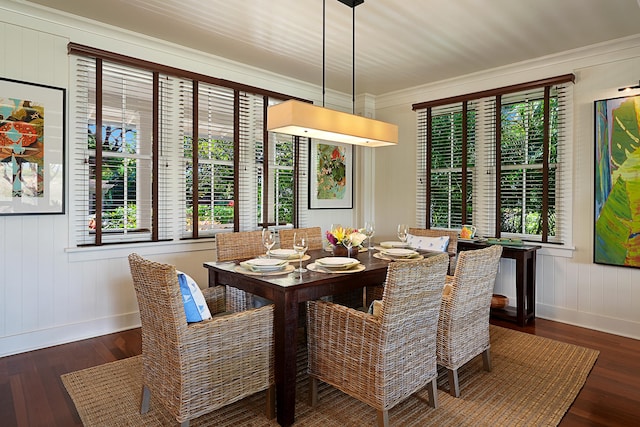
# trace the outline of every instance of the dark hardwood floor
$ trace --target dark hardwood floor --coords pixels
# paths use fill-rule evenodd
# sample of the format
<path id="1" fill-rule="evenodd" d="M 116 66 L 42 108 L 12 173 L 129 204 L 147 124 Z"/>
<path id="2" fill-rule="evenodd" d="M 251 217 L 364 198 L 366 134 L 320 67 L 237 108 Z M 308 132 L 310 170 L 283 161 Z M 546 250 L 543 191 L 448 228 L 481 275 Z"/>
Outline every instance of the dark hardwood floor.
<path id="1" fill-rule="evenodd" d="M 73 404 L 60 379 L 61 374 L 140 354 L 141 350 L 141 337 L 139 328 L 131 330 L 21 354 L 0 358 L 0 426 L 58 426 L 65 427 L 82 425 Z M 536 318 L 534 323 L 523 328 L 501 321 L 492 321 L 494 324 L 574 344 L 599 350 L 600 355 L 584 387 L 560 424 L 564 427 L 577 426 L 629 426 L 640 425 L 640 340 L 635 340 Z"/>

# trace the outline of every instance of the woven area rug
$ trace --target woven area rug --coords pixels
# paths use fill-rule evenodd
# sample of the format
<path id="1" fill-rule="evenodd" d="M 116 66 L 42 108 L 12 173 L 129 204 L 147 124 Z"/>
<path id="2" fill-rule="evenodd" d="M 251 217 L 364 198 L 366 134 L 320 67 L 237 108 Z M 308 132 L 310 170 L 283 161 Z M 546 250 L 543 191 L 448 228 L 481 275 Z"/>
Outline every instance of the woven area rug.
<path id="1" fill-rule="evenodd" d="M 491 340 L 492 372 L 484 372 L 480 355 L 459 370 L 461 397 L 456 399 L 449 395 L 444 371 L 440 375 L 438 388 L 439 408 L 429 408 L 426 390 L 420 391 L 389 411 L 391 426 L 553 426 L 558 424 L 582 387 L 598 356 L 597 351 L 491 325 Z M 141 355 L 63 375 L 62 380 L 85 426 L 161 426 L 178 425 L 152 396 L 150 411 L 144 415 L 139 414 L 141 391 Z M 307 405 L 308 383 L 305 372 L 306 350 L 301 349 L 298 359 L 298 382 L 295 426 L 359 426 L 376 425 L 376 411 L 353 398 L 323 383 L 319 387 L 319 405 L 314 409 Z M 277 426 L 276 420 L 267 420 L 264 414 L 266 401 L 264 392 L 250 397 L 192 421 L 191 426 Z"/>

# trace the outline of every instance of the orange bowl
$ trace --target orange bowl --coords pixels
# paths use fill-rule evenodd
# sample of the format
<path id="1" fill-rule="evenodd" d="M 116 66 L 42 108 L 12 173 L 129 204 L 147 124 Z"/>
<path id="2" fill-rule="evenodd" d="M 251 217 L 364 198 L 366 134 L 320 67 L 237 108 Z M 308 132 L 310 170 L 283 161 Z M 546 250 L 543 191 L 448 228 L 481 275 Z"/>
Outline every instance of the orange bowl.
<path id="1" fill-rule="evenodd" d="M 509 302 L 508 298 L 506 296 L 497 294 L 493 294 L 492 297 L 491 304 L 491 308 L 502 309 L 508 306 Z"/>

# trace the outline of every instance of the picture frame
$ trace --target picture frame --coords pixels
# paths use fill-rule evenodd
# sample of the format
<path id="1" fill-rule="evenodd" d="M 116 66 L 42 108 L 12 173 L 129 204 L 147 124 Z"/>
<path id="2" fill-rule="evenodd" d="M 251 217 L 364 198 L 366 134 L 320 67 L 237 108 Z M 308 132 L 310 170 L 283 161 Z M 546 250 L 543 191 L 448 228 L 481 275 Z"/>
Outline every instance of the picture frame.
<path id="1" fill-rule="evenodd" d="M 65 214 L 65 174 L 66 104 L 66 89 L 57 87 L 5 78 L 0 78 L 0 215 Z"/>
<path id="2" fill-rule="evenodd" d="M 319 140 L 311 140 L 309 154 L 309 209 L 353 209 L 353 145 Z"/>
<path id="3" fill-rule="evenodd" d="M 593 263 L 640 268 L 640 99 L 640 95 L 635 95 L 594 101 L 594 140 L 595 144 L 594 167 L 594 238 Z"/>

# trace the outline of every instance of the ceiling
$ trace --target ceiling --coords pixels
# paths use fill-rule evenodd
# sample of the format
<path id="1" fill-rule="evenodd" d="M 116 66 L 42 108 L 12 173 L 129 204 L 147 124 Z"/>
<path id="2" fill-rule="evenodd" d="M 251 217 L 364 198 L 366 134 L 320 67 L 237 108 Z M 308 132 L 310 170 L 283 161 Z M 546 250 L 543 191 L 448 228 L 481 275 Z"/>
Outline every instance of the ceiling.
<path id="1" fill-rule="evenodd" d="M 367 0 L 355 8 L 355 92 L 376 95 L 560 52 L 640 33 L 640 0 Z M 323 62 L 326 72 L 325 87 L 348 93 L 353 91 L 352 9 L 336 0 L 326 0 L 325 53 L 323 61 L 323 0 L 25 0 L 22 2 L 42 5 L 144 34 L 318 85 L 323 85 Z"/>

